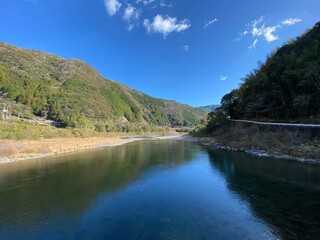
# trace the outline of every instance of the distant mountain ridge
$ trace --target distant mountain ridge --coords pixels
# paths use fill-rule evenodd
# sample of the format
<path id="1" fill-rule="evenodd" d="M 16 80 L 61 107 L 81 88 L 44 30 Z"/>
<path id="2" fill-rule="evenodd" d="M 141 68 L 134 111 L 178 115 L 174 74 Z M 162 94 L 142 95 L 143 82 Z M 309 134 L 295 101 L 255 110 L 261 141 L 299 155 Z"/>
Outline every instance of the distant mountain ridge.
<path id="1" fill-rule="evenodd" d="M 58 121 L 62 121 L 73 127 L 100 122 L 114 124 L 127 122 L 142 125 L 148 124 L 162 126 L 189 126 L 197 124 L 205 115 L 204 111 L 177 102 L 154 98 L 117 82 L 108 80 L 103 77 L 91 66 L 80 60 L 68 60 L 40 51 L 29 50 L 16 47 L 0 42 L 0 97 L 11 103 L 12 107 L 11 112 L 16 115 L 21 115 L 32 118 L 33 114 Z"/>
<path id="2" fill-rule="evenodd" d="M 222 105 L 217 105 L 218 104 L 214 105 L 211 105 L 196 107 L 196 109 L 202 110 L 208 113 L 212 112 L 217 109 L 217 108 L 221 106 Z"/>

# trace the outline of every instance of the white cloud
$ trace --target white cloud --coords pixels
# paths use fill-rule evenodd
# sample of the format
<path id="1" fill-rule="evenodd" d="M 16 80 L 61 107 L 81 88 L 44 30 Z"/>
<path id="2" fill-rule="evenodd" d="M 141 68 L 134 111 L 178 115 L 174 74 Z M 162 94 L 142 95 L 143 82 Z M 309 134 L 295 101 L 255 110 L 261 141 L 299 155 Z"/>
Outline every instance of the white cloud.
<path id="1" fill-rule="evenodd" d="M 128 26 L 128 30 L 131 31 L 134 27 L 134 26 L 138 25 L 138 21 L 140 17 L 140 10 L 138 10 L 130 4 L 129 3 L 124 11 L 123 20 L 127 22 Z"/>
<path id="2" fill-rule="evenodd" d="M 264 26 L 260 27 L 262 28 L 258 28 L 256 27 L 252 28 L 251 32 L 254 38 L 256 36 L 261 36 L 263 34 L 263 30 Z"/>
<path id="3" fill-rule="evenodd" d="M 251 43 L 253 44 L 248 47 L 249 49 L 253 49 L 256 48 L 257 42 L 258 44 L 258 39 L 255 39 L 253 43 Z"/>
<path id="4" fill-rule="evenodd" d="M 263 17 L 262 15 L 259 19 L 253 20 L 250 27 L 251 27 L 251 32 L 254 38 L 256 36 L 261 36 L 263 33 L 264 24 L 263 23 L 262 27 L 258 27 L 258 23 L 259 24 L 263 21 Z"/>
<path id="5" fill-rule="evenodd" d="M 220 80 L 224 81 L 227 80 L 228 77 L 223 75 L 221 75 L 220 78 Z"/>
<path id="6" fill-rule="evenodd" d="M 275 35 L 276 30 L 281 27 L 279 25 L 273 26 L 265 27 L 265 24 L 261 25 L 259 24 L 263 21 L 263 17 L 262 16 L 258 19 L 253 21 L 251 25 L 251 33 L 253 37 L 257 37 L 261 36 L 265 38 L 266 41 L 270 42 L 274 41 L 278 39 L 278 36 Z"/>
<path id="7" fill-rule="evenodd" d="M 177 20 L 178 19 L 167 16 L 168 17 L 163 17 L 160 15 L 158 15 L 154 17 L 153 21 L 151 21 L 147 19 L 144 20 L 144 26 L 148 33 L 158 33 L 163 34 L 164 38 L 169 34 L 173 32 L 182 32 L 186 30 L 191 27 L 191 26 L 188 20 L 177 21 Z"/>
<path id="8" fill-rule="evenodd" d="M 290 18 L 285 20 L 281 23 L 284 25 L 293 25 L 302 21 L 301 19 L 295 18 Z"/>
<path id="9" fill-rule="evenodd" d="M 270 42 L 274 41 L 278 39 L 278 36 L 274 35 L 275 32 L 279 26 L 271 26 L 273 27 L 268 27 L 263 29 L 263 34 L 265 38 L 268 42 Z"/>
<path id="10" fill-rule="evenodd" d="M 134 18 L 135 18 L 135 19 L 139 17 L 139 13 L 137 12 L 136 8 L 132 7 L 129 3 L 128 5 L 124 12 L 123 19 L 129 21 Z"/>
<path id="11" fill-rule="evenodd" d="M 105 7 L 109 15 L 112 16 L 116 14 L 118 12 L 122 5 L 118 0 L 104 0 Z"/>
<path id="12" fill-rule="evenodd" d="M 241 34 L 244 36 L 245 36 L 250 32 L 246 31 L 245 31 Z"/>
<path id="13" fill-rule="evenodd" d="M 205 29 L 212 24 L 218 21 L 218 19 L 216 18 L 209 21 L 210 22 L 205 23 L 204 28 Z"/>
<path id="14" fill-rule="evenodd" d="M 183 46 L 183 50 L 187 52 L 188 50 L 189 52 L 190 47 L 188 45 L 184 45 L 186 46 Z"/>

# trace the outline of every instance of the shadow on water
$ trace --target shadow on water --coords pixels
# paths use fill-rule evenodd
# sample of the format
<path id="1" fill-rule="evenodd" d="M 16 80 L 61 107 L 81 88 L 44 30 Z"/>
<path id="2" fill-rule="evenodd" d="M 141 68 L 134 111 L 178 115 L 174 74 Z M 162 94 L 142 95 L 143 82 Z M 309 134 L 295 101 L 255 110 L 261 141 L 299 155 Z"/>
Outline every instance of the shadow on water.
<path id="1" fill-rule="evenodd" d="M 237 194 L 244 200 L 250 204 L 251 209 L 256 216 L 276 228 L 279 236 L 283 239 L 320 239 L 320 166 L 306 165 L 290 161 L 268 158 L 259 158 L 244 154 L 208 149 L 209 156 L 211 165 L 214 169 L 218 169 L 225 177 L 229 189 Z"/>
<path id="2" fill-rule="evenodd" d="M 39 216 L 47 216 L 48 218 L 58 212 L 66 212 L 73 215 L 81 212 L 89 206 L 100 194 L 105 193 L 111 194 L 130 184 L 155 168 L 163 168 L 167 169 L 191 160 L 196 152 L 192 147 L 190 142 L 180 141 L 163 140 L 156 143 L 152 141 L 136 142 L 112 148 L 95 150 L 62 156 L 2 165 L 0 169 L 0 224 L 26 222 L 23 213 L 28 209 L 26 216 L 27 222 L 46 221 Z"/>

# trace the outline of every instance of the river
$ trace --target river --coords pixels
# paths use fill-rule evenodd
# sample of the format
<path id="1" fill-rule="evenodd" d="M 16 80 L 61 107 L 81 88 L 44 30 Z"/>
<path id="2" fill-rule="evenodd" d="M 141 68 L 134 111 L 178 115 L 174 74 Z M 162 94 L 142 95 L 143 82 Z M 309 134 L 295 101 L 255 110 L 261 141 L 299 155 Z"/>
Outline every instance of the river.
<path id="1" fill-rule="evenodd" d="M 0 239 L 101 239 L 120 240 L 124 239 L 155 240 L 159 239 L 170 240 L 206 239 L 210 240 L 221 239 L 320 239 L 320 166 L 303 164 L 291 161 L 268 158 L 253 157 L 244 153 L 230 152 L 208 148 L 195 142 L 182 140 L 139 141 L 116 147 L 98 149 L 53 157 L 0 165 Z"/>

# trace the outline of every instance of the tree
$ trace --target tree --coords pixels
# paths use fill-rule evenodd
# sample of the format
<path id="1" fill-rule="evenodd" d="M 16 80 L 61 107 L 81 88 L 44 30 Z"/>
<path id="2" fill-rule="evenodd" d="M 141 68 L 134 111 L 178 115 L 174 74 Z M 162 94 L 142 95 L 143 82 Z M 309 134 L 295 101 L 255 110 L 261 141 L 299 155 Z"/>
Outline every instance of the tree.
<path id="1" fill-rule="evenodd" d="M 221 101 L 221 107 L 224 112 L 232 118 L 237 118 L 239 115 L 239 104 L 240 99 L 239 92 L 238 90 L 234 90 L 229 93 L 223 96 L 222 100 Z"/>
<path id="2" fill-rule="evenodd" d="M 217 130 L 218 129 L 227 122 L 227 118 L 225 114 L 222 110 L 223 109 L 217 108 L 215 111 L 208 114 L 206 129 L 207 134 L 208 133 L 211 133 Z"/>
<path id="3" fill-rule="evenodd" d="M 258 68 L 254 70 L 244 78 L 243 82 L 239 88 L 232 91 L 224 96 L 221 101 L 222 109 L 232 118 L 262 118 L 281 119 L 285 120 L 299 118 L 310 118 L 316 116 L 320 116 L 320 22 L 315 27 L 296 40 L 289 42 L 269 56 L 264 64 L 259 63 Z"/>
<path id="4" fill-rule="evenodd" d="M 59 102 L 55 100 L 53 100 L 49 106 L 48 117 L 49 118 L 57 121 L 61 121 L 64 120 L 64 115 L 62 111 L 61 106 Z"/>

